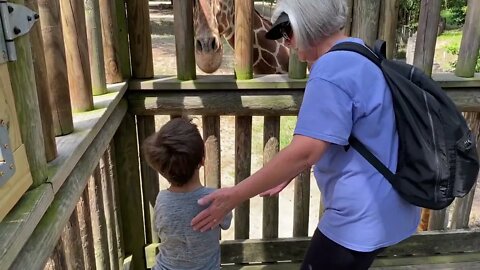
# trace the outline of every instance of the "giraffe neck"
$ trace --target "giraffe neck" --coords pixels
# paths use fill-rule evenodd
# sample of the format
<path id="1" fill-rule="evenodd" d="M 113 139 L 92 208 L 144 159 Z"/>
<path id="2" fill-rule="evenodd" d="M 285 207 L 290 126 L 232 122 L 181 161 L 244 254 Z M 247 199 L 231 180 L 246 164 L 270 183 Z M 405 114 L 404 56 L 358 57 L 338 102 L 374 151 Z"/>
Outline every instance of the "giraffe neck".
<path id="1" fill-rule="evenodd" d="M 274 41 L 266 39 L 264 36 L 271 27 L 270 21 L 263 17 L 255 9 L 254 13 L 253 24 L 254 37 L 253 42 L 253 67 L 254 73 L 259 74 L 288 73 L 288 66 L 289 50 L 283 43 L 283 41 Z M 234 3 L 226 3 L 230 1 L 220 1 L 220 12 L 217 18 L 219 26 L 219 32 L 227 41 L 233 49 L 235 46 Z"/>

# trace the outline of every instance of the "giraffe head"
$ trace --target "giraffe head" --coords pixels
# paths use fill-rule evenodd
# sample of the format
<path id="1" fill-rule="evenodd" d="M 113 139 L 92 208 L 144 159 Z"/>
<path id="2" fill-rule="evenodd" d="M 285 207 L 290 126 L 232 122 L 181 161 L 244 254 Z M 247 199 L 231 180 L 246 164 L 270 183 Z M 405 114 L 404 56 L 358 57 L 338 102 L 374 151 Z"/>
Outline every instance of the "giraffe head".
<path id="1" fill-rule="evenodd" d="M 230 20 L 233 20 L 233 0 L 194 0 L 194 11 L 195 45 L 195 55 L 197 66 L 203 71 L 207 73 L 213 73 L 219 68 L 222 62 L 223 54 L 223 44 L 221 38 L 223 36 L 227 37 L 225 31 L 230 28 Z"/>

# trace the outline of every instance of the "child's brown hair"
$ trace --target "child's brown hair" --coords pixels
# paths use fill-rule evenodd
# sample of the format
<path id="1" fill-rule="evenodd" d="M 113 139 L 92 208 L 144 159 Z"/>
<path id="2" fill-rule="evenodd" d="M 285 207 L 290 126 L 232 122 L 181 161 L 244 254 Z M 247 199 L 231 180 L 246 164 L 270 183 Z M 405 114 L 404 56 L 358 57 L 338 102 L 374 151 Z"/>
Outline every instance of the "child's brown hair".
<path id="1" fill-rule="evenodd" d="M 192 123 L 191 119 L 183 118 L 175 118 L 166 123 L 160 130 L 146 139 L 142 146 L 145 157 L 149 165 L 157 171 L 170 182 L 173 186 L 182 186 L 188 182 L 201 164 L 204 157 L 204 143 L 196 125 Z"/>

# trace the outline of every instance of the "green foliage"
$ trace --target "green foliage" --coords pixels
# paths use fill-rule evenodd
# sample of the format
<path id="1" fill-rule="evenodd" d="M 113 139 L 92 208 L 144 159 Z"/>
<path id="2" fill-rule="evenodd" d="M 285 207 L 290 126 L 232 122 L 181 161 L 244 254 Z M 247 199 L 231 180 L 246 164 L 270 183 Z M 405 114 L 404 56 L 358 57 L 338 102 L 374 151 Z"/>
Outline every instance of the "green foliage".
<path id="1" fill-rule="evenodd" d="M 454 55 L 458 57 L 459 52 L 460 48 L 460 44 L 458 43 L 453 43 L 446 46 L 445 47 L 446 51 L 449 53 Z M 480 54 L 477 58 L 477 60 L 475 68 L 475 72 L 480 72 Z M 456 68 L 457 60 L 454 61 L 449 63 L 451 67 L 451 68 L 455 69 Z"/>
<path id="2" fill-rule="evenodd" d="M 467 4 L 467 0 L 437 0 L 442 2 L 442 8 L 441 17 L 444 18 L 448 26 L 453 27 L 458 27 L 464 24 Z M 415 28 L 418 26 L 419 14 L 420 16 L 421 0 L 400 0 L 399 13 L 399 21 L 400 25 L 404 25 L 410 28 Z"/>

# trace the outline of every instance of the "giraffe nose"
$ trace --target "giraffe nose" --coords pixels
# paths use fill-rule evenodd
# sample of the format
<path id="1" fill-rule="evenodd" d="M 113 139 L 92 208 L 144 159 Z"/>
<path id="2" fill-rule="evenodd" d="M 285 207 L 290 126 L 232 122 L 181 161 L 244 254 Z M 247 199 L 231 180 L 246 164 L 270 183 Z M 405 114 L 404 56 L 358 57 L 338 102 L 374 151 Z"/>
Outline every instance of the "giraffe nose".
<path id="1" fill-rule="evenodd" d="M 196 40 L 196 49 L 197 51 L 201 51 L 206 53 L 211 52 L 215 52 L 218 48 L 218 43 L 216 38 L 215 37 L 211 37 L 209 38 L 200 38 Z"/>

